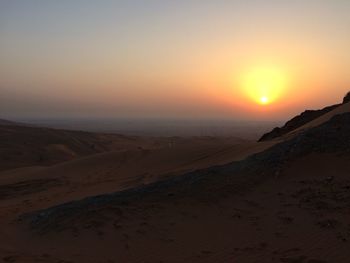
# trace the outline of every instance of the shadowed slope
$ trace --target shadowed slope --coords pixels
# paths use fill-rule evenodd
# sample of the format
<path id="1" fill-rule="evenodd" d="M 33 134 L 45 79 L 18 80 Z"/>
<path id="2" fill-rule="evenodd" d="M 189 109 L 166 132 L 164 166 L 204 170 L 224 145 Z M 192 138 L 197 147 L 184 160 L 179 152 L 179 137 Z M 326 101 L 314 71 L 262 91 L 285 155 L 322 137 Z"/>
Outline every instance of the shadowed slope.
<path id="1" fill-rule="evenodd" d="M 124 190 L 153 183 L 157 181 L 175 177 L 193 171 L 216 165 L 220 165 L 243 159 L 250 155 L 270 147 L 272 143 L 262 143 L 242 141 L 234 138 L 187 138 L 172 140 L 172 147 L 166 146 L 150 149 L 136 149 L 106 152 L 76 159 L 48 167 L 28 167 L 0 172 L 0 185 L 11 188 L 13 185 L 24 184 L 31 180 L 45 181 L 50 180 L 56 180 L 61 183 L 53 185 L 44 192 L 36 193 L 32 191 L 30 196 L 23 194 L 11 194 L 11 198 L 18 201 L 31 198 L 41 197 L 42 202 L 35 202 L 36 209 L 40 209 L 58 204 L 91 196 Z M 55 198 L 49 197 L 55 192 Z"/>
<path id="2" fill-rule="evenodd" d="M 345 113 L 350 112 L 350 102 L 343 104 L 335 109 L 327 113 L 308 123 L 300 127 L 285 135 L 280 138 L 285 139 L 287 139 L 292 137 L 304 131 L 309 129 L 320 125 L 328 121 L 335 116 L 338 115 Z"/>
<path id="3" fill-rule="evenodd" d="M 286 122 L 284 126 L 275 128 L 270 132 L 263 135 L 258 141 L 265 141 L 270 140 L 281 137 L 288 134 L 293 133 L 293 131 L 301 129 L 303 126 L 307 126 L 311 122 L 323 116 L 328 114 L 328 116 L 333 116 L 336 114 L 346 112 L 338 109 L 339 108 L 344 108 L 344 104 L 348 104 L 350 101 L 350 91 L 344 98 L 342 104 L 338 104 L 326 107 L 320 110 L 307 110 L 297 116 Z"/>
<path id="4" fill-rule="evenodd" d="M 333 110 L 339 106 L 341 105 L 339 104 L 331 106 L 329 106 L 324 108 L 320 110 L 307 110 L 285 123 L 285 125 L 281 127 L 277 127 L 272 130 L 272 131 L 265 134 L 258 140 L 259 142 L 263 141 L 272 140 L 272 139 L 280 137 L 286 134 L 319 117 L 326 113 L 327 113 Z"/>
<path id="5" fill-rule="evenodd" d="M 82 211 L 87 211 L 92 207 L 97 208 L 97 207 L 115 204 L 120 205 L 125 202 L 130 202 L 145 198 L 150 195 L 158 195 L 160 200 L 166 199 L 173 194 L 183 196 L 191 195 L 197 198 L 210 198 L 214 200 L 219 197 L 228 193 L 237 193 L 238 189 L 241 191 L 267 179 L 270 176 L 275 176 L 280 173 L 286 163 L 312 153 L 349 153 L 350 145 L 350 113 L 343 114 L 334 116 L 331 120 L 319 126 L 302 133 L 288 141 L 280 143 L 263 152 L 252 156 L 243 161 L 221 166 L 213 167 L 206 169 L 193 172 L 183 176 L 141 187 L 112 194 L 93 197 L 61 205 L 44 210 L 31 215 L 31 221 L 36 227 L 48 229 L 55 225 L 59 225 L 70 217 L 78 214 L 81 216 Z M 244 173 L 244 177 L 238 175 Z"/>
<path id="6" fill-rule="evenodd" d="M 17 240 L 13 241 L 12 251 L 22 246 L 21 253 L 13 253 L 18 260 L 28 257 L 28 262 L 37 262 L 45 250 L 46 262 L 57 262 L 64 259 L 74 262 L 117 262 L 116 258 L 122 262 L 169 262 L 173 263 L 184 262 L 192 263 L 197 262 L 286 263 L 345 263 L 350 256 L 347 242 L 350 238 L 348 227 L 348 210 L 350 206 L 349 152 L 350 146 L 350 113 L 335 116 L 318 127 L 311 128 L 298 134 L 289 140 L 280 143 L 243 161 L 196 171 L 175 178 L 128 190 L 94 196 L 22 215 L 16 225 L 23 231 Z M 21 191 L 23 185 L 13 185 L 11 189 Z M 31 182 L 36 184 L 44 182 Z"/>

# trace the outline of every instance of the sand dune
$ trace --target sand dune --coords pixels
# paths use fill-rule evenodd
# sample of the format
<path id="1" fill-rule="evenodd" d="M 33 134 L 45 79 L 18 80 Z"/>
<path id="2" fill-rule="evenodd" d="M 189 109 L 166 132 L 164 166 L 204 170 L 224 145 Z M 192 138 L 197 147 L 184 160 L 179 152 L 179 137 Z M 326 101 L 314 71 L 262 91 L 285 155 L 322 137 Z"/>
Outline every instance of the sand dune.
<path id="1" fill-rule="evenodd" d="M 346 263 L 350 257 L 348 246 L 350 239 L 348 211 L 350 206 L 350 153 L 350 113 L 349 104 L 345 104 L 305 125 L 283 140 L 259 143 L 231 138 L 153 138 L 134 140 L 123 147 L 85 155 L 80 155 L 70 160 L 49 166 L 32 166 L 2 171 L 0 175 L 0 245 L 1 262 L 196 262 L 229 262 Z M 119 144 L 129 139 L 119 137 Z"/>
<path id="2" fill-rule="evenodd" d="M 1 119 L 0 120 L 0 125 L 7 126 L 20 126 L 25 124 L 23 124 L 7 120 Z"/>
<path id="3" fill-rule="evenodd" d="M 20 168 L 0 172 L 0 192 L 2 215 L 1 224 L 9 226 L 16 220 L 18 213 L 26 213 L 63 203 L 76 200 L 95 195 L 101 195 L 150 183 L 211 166 L 223 164 L 242 159 L 254 153 L 269 147 L 272 143 L 261 143 L 251 142 L 234 138 L 178 138 L 166 139 L 156 147 L 145 148 L 144 144 L 137 148 L 107 152 L 79 158 L 48 167 L 37 166 Z M 58 258 L 67 259 L 66 255 L 52 257 L 49 253 L 34 252 L 38 248 L 43 249 L 43 244 L 37 243 L 34 238 L 15 228 L 10 227 L 5 231 L 9 234 L 2 233 L 2 242 L 8 234 L 13 241 L 8 242 L 6 246 L 0 245 L 0 252 L 4 262 L 37 262 L 41 260 L 48 262 L 57 262 Z M 24 240 L 31 241 L 32 246 L 25 245 Z M 99 262 L 100 255 L 91 262 Z M 78 263 L 86 259 L 78 259 Z"/>
<path id="4" fill-rule="evenodd" d="M 74 262 L 227 262 L 321 262 L 346 262 L 349 257 L 348 242 L 349 238 L 347 208 L 349 204 L 349 192 L 344 192 L 344 187 L 350 184 L 347 174 L 349 173 L 348 158 L 338 158 L 322 155 L 315 155 L 300 159 L 292 164 L 286 172 L 281 173 L 278 178 L 270 178 L 263 184 L 257 185 L 238 196 L 226 189 L 221 197 L 213 194 L 207 199 L 204 192 L 180 197 L 164 195 L 158 198 L 154 196 L 145 197 L 127 204 L 113 203 L 95 208 L 86 208 L 73 217 L 63 214 L 59 218 L 58 224 L 53 225 L 41 223 L 41 227 L 21 240 L 22 243 L 13 245 L 19 247 L 30 241 L 25 251 L 30 251 L 32 260 L 38 260 L 46 252 L 48 260 L 68 260 Z M 329 162 L 338 167 L 336 179 L 328 183 L 329 176 L 333 174 L 333 170 L 328 168 Z M 87 252 L 89 247 L 94 247 L 93 252 Z M 23 258 L 18 254 L 18 261 Z M 51 242 L 55 238 L 55 245 Z"/>
<path id="5" fill-rule="evenodd" d="M 18 261 L 38 262 L 44 257 L 47 263 L 62 260 L 74 262 L 250 262 L 345 263 L 350 256 L 348 245 L 350 238 L 348 215 L 350 193 L 349 166 L 350 156 L 348 150 L 350 146 L 350 116 L 348 113 L 316 127 L 290 141 L 283 142 L 242 161 L 192 172 L 186 176 L 174 178 L 167 182 L 153 184 L 148 187 L 112 194 L 95 196 L 28 214 L 23 214 L 13 226 L 20 227 L 20 232 L 15 232 L 21 237 L 9 242 L 5 256 Z M 13 206 L 3 210 L 13 217 Z M 19 209 L 23 211 L 35 210 L 36 203 L 32 202 L 32 209 Z M 22 253 L 17 252 L 18 247 Z"/>
<path id="6" fill-rule="evenodd" d="M 0 185 L 12 185 L 24 182 L 28 180 L 52 180 L 54 179 L 62 183 L 56 185 L 51 191 L 55 193 L 55 198 L 44 205 L 51 205 L 83 198 L 87 196 L 108 193 L 148 184 L 158 180 L 162 180 L 196 170 L 216 165 L 220 165 L 243 159 L 252 154 L 267 148 L 274 143 L 269 142 L 265 143 L 259 143 L 240 140 L 233 138 L 222 139 L 204 138 L 200 138 L 182 139 L 178 138 L 172 141 L 172 144 L 160 148 L 148 149 L 122 150 L 97 154 L 85 157 L 48 167 L 29 167 L 5 171 L 0 174 Z M 19 193 L 17 197 L 21 199 L 25 199 L 29 197 Z M 41 192 L 37 194 L 43 196 L 46 194 Z"/>
<path id="7" fill-rule="evenodd" d="M 140 147 L 147 148 L 156 148 L 168 143 L 164 138 L 153 138 L 126 136 L 114 134 L 102 134 L 79 131 L 71 131 L 45 128 L 13 125 L 0 125 L 0 171 L 15 168 L 29 166 L 47 166 L 94 154 L 115 150 L 119 150 L 136 149 Z"/>

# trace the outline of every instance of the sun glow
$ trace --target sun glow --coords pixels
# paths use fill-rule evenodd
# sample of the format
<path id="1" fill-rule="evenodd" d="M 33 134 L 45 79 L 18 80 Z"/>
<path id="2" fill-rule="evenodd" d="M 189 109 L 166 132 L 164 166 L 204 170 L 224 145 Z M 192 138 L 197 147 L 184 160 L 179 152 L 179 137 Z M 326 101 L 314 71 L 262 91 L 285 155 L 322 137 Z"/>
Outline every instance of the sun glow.
<path id="1" fill-rule="evenodd" d="M 269 101 L 269 99 L 265 96 L 264 96 L 260 98 L 260 102 L 263 104 L 267 104 Z"/>
<path id="2" fill-rule="evenodd" d="M 259 67 L 251 70 L 243 74 L 242 82 L 242 86 L 243 90 L 247 97 L 252 100 L 259 104 L 263 105 L 267 105 L 272 103 L 281 97 L 287 86 L 287 78 L 285 72 L 277 68 L 269 67 Z"/>

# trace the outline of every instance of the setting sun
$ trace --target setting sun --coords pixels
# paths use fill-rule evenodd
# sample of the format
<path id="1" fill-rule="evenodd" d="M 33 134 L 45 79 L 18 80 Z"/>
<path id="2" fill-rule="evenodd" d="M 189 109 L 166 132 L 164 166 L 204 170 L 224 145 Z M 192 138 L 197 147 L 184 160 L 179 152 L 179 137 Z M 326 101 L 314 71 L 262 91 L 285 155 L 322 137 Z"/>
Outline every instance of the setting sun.
<path id="1" fill-rule="evenodd" d="M 243 75 L 242 83 L 242 87 L 245 93 L 249 98 L 257 103 L 262 105 L 266 105 L 272 103 L 281 97 L 287 86 L 287 80 L 286 73 L 281 70 L 277 68 L 269 67 L 258 67 L 249 71 Z"/>
<path id="2" fill-rule="evenodd" d="M 264 96 L 260 98 L 261 105 L 262 104 L 268 104 L 269 100 L 268 97 Z"/>

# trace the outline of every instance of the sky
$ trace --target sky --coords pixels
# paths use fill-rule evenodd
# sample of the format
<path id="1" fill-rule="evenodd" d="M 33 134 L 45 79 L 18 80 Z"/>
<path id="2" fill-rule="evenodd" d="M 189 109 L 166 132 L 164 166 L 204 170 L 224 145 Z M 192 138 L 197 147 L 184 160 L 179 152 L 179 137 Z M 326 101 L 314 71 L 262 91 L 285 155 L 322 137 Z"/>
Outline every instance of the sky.
<path id="1" fill-rule="evenodd" d="M 318 108 L 339 102 L 350 87 L 350 50 L 350 0 L 268 0 L 220 1 L 190 0 L 184 1 L 150 0 L 100 1 L 80 0 L 43 1 L 35 0 L 0 0 L 0 117 L 13 118 L 120 118 L 226 118 L 256 120 L 275 120 L 289 117 L 306 109 Z"/>

